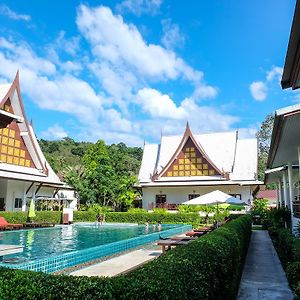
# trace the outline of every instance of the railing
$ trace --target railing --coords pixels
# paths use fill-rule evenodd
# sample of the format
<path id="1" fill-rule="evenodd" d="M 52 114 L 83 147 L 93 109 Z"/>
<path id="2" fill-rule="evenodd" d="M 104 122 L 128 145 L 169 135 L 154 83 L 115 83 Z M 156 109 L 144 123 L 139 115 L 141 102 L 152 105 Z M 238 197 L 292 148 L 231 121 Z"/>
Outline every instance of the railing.
<path id="1" fill-rule="evenodd" d="M 149 204 L 149 210 L 153 210 L 155 208 L 163 208 L 169 210 L 177 210 L 178 208 L 178 204 L 164 203 L 155 203 L 153 202 Z"/>

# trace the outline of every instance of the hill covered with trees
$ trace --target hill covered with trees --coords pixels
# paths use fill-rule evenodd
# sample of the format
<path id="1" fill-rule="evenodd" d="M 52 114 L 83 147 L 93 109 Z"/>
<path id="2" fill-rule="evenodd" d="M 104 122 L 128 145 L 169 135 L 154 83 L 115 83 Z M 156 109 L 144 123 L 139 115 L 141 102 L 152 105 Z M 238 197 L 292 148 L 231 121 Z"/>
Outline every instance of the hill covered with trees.
<path id="1" fill-rule="evenodd" d="M 142 157 L 142 149 L 138 147 L 128 147 L 123 143 L 107 145 L 101 140 L 95 143 L 81 142 L 77 142 L 70 138 L 65 138 L 59 141 L 49 141 L 41 139 L 39 142 L 43 152 L 55 172 L 59 175 L 61 179 L 73 186 L 77 190 L 81 204 L 91 204 L 96 203 L 102 205 L 108 205 L 117 210 L 123 210 L 130 206 L 137 197 L 136 191 L 132 187 L 136 183 Z"/>

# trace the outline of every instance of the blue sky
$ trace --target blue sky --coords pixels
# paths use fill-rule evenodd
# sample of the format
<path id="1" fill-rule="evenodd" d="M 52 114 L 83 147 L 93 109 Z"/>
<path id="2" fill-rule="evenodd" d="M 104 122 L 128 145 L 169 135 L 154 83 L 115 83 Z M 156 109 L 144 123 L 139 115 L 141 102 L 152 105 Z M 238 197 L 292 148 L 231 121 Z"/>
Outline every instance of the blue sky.
<path id="1" fill-rule="evenodd" d="M 58 139 L 68 135 L 76 140 L 95 141 L 102 138 L 108 143 L 124 142 L 129 145 L 142 145 L 143 141 L 157 142 L 162 134 L 182 134 L 185 124 L 189 120 L 192 130 L 196 133 L 239 129 L 242 136 L 249 137 L 254 135 L 265 116 L 276 109 L 299 102 L 299 92 L 282 91 L 279 84 L 287 46 L 294 9 L 295 1 L 277 0 L 254 0 L 248 3 L 236 0 L 218 1 L 191 0 L 187 1 L 157 0 L 93 1 L 29 1 L 3 1 L 0 5 L 0 83 L 10 82 L 19 68 L 22 94 L 28 118 L 33 120 L 38 138 Z"/>

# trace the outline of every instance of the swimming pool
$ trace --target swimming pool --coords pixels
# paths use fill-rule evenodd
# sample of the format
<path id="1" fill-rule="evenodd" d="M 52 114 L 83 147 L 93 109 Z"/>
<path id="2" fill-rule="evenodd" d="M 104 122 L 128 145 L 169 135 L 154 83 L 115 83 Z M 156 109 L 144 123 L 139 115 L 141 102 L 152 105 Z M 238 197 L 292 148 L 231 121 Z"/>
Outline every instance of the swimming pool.
<path id="1" fill-rule="evenodd" d="M 53 228 L 23 230 L 10 232 L 0 232 L 0 244 L 9 244 L 22 245 L 24 249 L 23 253 L 5 256 L 4 260 L 0 265 L 5 267 L 39 271 L 50 273 L 68 267 L 122 251 L 144 244 L 152 242 L 158 239 L 160 235 L 165 237 L 180 233 L 190 229 L 190 225 L 162 225 L 160 230 L 155 226 L 149 225 L 148 229 L 144 225 L 124 224 L 117 224 L 97 225 L 94 223 L 81 223 L 77 224 L 64 226 L 57 226 Z"/>

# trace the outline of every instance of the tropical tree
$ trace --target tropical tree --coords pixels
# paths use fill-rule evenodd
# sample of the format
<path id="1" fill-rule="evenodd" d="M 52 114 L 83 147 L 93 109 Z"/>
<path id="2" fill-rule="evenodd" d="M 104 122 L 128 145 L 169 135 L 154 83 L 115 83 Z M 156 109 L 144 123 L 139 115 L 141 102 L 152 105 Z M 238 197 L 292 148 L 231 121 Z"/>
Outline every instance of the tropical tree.
<path id="1" fill-rule="evenodd" d="M 269 114 L 262 123 L 259 130 L 256 134 L 256 136 L 258 140 L 258 179 L 263 181 L 265 176 L 265 173 L 267 162 L 270 146 L 272 131 L 273 130 L 274 116 L 273 114 Z"/>

